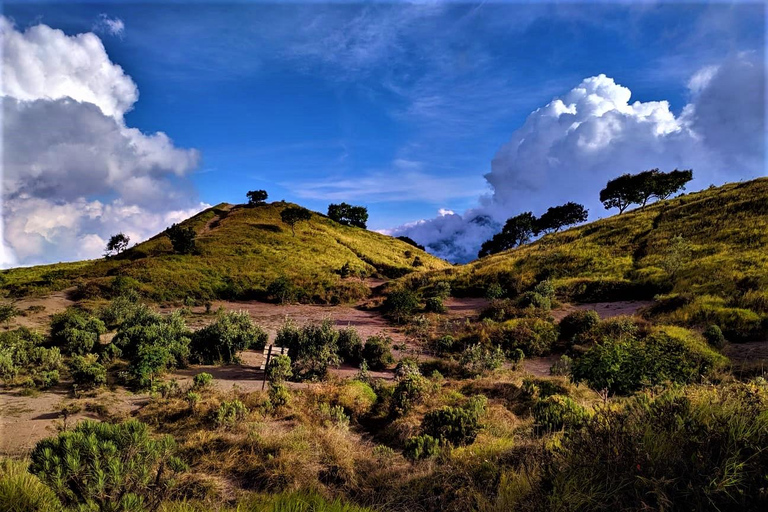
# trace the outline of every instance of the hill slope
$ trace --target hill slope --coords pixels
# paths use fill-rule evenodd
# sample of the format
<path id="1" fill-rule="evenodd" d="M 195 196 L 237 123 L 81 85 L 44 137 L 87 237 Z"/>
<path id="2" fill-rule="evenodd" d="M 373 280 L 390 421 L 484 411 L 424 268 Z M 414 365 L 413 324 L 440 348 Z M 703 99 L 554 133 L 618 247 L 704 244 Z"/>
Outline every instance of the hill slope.
<path id="1" fill-rule="evenodd" d="M 291 204 L 278 202 L 258 207 L 221 204 L 202 212 L 181 224 L 196 229 L 197 255 L 175 255 L 168 237 L 161 233 L 114 258 L 7 270 L 2 273 L 2 288 L 13 297 L 64 289 L 77 284 L 80 298 L 110 296 L 126 285 L 137 288 L 154 300 L 229 298 L 242 299 L 267 297 L 267 288 L 291 294 L 298 300 L 310 302 L 337 302 L 359 297 L 367 293 L 367 287 L 358 279 L 342 279 L 339 272 L 345 264 L 357 275 L 396 277 L 415 271 L 446 268 L 449 264 L 397 239 L 362 229 L 341 225 L 315 212 L 310 221 L 297 224 L 295 237 L 289 227 L 281 222 L 280 212 Z"/>
<path id="2" fill-rule="evenodd" d="M 562 299 L 582 302 L 645 299 L 666 293 L 654 312 L 678 323 L 705 323 L 728 316 L 756 327 L 768 312 L 768 179 L 762 178 L 749 182 L 732 184 L 682 196 L 544 237 L 528 245 L 477 260 L 465 266 L 431 274 L 429 280 L 450 279 L 456 292 L 468 295 L 483 295 L 491 284 L 498 283 L 510 297 L 529 289 L 541 280 L 550 279 Z"/>

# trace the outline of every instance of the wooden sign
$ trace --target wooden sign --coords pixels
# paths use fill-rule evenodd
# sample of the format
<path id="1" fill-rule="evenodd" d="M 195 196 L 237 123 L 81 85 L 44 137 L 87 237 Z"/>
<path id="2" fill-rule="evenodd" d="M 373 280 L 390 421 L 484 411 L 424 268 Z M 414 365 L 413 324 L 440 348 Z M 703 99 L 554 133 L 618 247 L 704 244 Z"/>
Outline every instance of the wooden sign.
<path id="1" fill-rule="evenodd" d="M 263 391 L 267 380 L 267 376 L 266 369 L 273 355 L 288 355 L 289 349 L 286 347 L 282 347 L 271 345 L 267 345 L 269 346 L 265 346 L 263 353 L 264 357 L 264 361 L 260 368 L 264 373 L 262 387 Z"/>

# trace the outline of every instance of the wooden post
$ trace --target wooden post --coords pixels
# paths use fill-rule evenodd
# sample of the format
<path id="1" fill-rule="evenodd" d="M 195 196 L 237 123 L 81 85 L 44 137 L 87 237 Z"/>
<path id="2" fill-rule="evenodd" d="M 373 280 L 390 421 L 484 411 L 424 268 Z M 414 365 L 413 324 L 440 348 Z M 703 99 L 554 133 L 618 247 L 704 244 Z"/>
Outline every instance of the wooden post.
<path id="1" fill-rule="evenodd" d="M 262 390 L 264 390 L 267 379 L 267 372 L 269 363 L 271 358 L 272 350 L 273 345 L 269 345 L 269 348 L 266 357 L 266 361 L 264 367 L 264 374 L 263 379 Z"/>

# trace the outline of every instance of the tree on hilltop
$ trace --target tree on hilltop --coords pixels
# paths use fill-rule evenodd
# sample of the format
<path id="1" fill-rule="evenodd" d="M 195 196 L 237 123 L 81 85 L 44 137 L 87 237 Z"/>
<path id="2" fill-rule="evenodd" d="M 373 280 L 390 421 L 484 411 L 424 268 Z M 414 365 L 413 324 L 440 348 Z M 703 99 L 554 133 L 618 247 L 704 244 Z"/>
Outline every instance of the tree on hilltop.
<path id="1" fill-rule="evenodd" d="M 573 202 L 569 202 L 561 206 L 551 207 L 534 222 L 534 230 L 535 234 L 557 232 L 564 227 L 586 221 L 588 217 L 588 211 L 583 205 Z"/>
<path id="2" fill-rule="evenodd" d="M 692 170 L 674 170 L 668 173 L 661 172 L 657 169 L 651 169 L 634 175 L 626 174 L 608 182 L 606 186 L 600 193 L 600 199 L 606 209 L 619 208 L 620 214 L 632 204 L 637 204 L 644 208 L 649 200 L 654 197 L 660 200 L 666 199 L 685 188 L 685 184 L 692 180 L 693 176 Z"/>
<path id="3" fill-rule="evenodd" d="M 111 236 L 107 244 L 106 249 L 105 256 L 108 257 L 119 254 L 127 248 L 130 241 L 130 237 L 121 232 L 112 236 Z"/>
<path id="4" fill-rule="evenodd" d="M 519 246 L 529 241 L 534 232 L 534 228 L 537 218 L 530 212 L 525 212 L 507 220 L 501 232 L 496 234 L 489 240 L 483 243 L 479 252 L 478 256 L 482 257 L 493 254 Z"/>
<path id="5" fill-rule="evenodd" d="M 295 236 L 295 225 L 300 222 L 305 221 L 309 221 L 311 218 L 311 212 L 305 208 L 294 206 L 284 209 L 281 213 L 281 220 L 290 226 L 292 231 L 293 236 Z"/>
<path id="6" fill-rule="evenodd" d="M 345 225 L 359 227 L 365 229 L 367 228 L 368 213 L 367 208 L 362 206 L 355 206 L 343 202 L 339 204 L 330 204 L 328 208 L 328 217 L 335 221 Z"/>
<path id="7" fill-rule="evenodd" d="M 249 191 L 246 195 L 248 198 L 248 204 L 251 206 L 255 206 L 264 205 L 268 197 L 267 191 L 263 190 L 255 190 Z"/>

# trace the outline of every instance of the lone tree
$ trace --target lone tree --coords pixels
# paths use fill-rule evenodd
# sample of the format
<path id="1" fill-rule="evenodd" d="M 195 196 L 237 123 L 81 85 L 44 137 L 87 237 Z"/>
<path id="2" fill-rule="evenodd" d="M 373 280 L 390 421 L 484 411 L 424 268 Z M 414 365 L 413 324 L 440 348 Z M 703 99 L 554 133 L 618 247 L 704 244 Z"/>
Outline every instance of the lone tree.
<path id="1" fill-rule="evenodd" d="M 255 206 L 264 205 L 268 197 L 267 191 L 263 190 L 255 190 L 247 192 L 248 202 L 249 206 Z"/>
<path id="2" fill-rule="evenodd" d="M 343 202 L 339 204 L 330 204 L 328 208 L 328 217 L 335 221 L 345 225 L 359 227 L 365 229 L 367 228 L 368 213 L 367 208 L 362 206 L 355 206 Z"/>
<path id="3" fill-rule="evenodd" d="M 174 224 L 166 230 L 166 234 L 169 238 L 172 244 L 174 251 L 180 254 L 189 254 L 195 251 L 196 246 L 195 242 L 196 234 L 195 230 L 191 227 L 183 227 L 177 224 Z"/>
<path id="4" fill-rule="evenodd" d="M 561 206 L 551 207 L 542 215 L 538 218 L 534 224 L 534 230 L 536 235 L 543 232 L 545 233 L 558 232 L 561 228 L 586 221 L 588 217 L 588 211 L 583 205 L 572 202 L 569 202 Z"/>
<path id="5" fill-rule="evenodd" d="M 525 212 L 507 220 L 501 232 L 493 236 L 493 238 L 483 243 L 477 256 L 482 257 L 493 254 L 519 246 L 529 241 L 535 230 L 536 218 L 531 212 Z"/>
<path id="6" fill-rule="evenodd" d="M 655 198 L 661 200 L 666 199 L 681 190 L 685 190 L 685 184 L 692 180 L 693 176 L 692 170 L 674 170 L 668 173 L 661 172 L 657 169 L 651 169 L 634 175 L 626 174 L 608 182 L 606 188 L 601 191 L 600 198 L 606 209 L 619 208 L 620 214 L 631 204 L 637 204 L 644 208 L 650 199 Z"/>
<path id="7" fill-rule="evenodd" d="M 112 236 L 111 236 L 107 244 L 106 249 L 105 256 L 108 257 L 119 254 L 127 248 L 130 241 L 130 237 L 121 232 Z"/>
<path id="8" fill-rule="evenodd" d="M 188 469 L 177 455 L 177 446 L 171 435 L 153 439 L 146 424 L 133 420 L 115 424 L 88 420 L 81 423 L 73 430 L 59 433 L 56 437 L 47 438 L 37 443 L 31 455 L 30 473 L 35 475 L 54 492 L 64 505 L 81 510 L 93 510 L 118 512 L 133 511 L 156 511 L 176 485 L 178 475 Z"/>
<path id="9" fill-rule="evenodd" d="M 290 226 L 292 231 L 293 236 L 295 236 L 295 225 L 300 222 L 305 221 L 309 221 L 311 218 L 311 212 L 304 208 L 296 206 L 285 208 L 281 213 L 281 220 Z"/>

